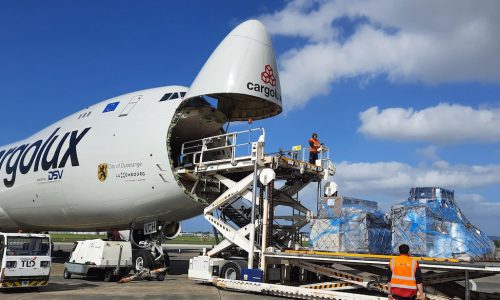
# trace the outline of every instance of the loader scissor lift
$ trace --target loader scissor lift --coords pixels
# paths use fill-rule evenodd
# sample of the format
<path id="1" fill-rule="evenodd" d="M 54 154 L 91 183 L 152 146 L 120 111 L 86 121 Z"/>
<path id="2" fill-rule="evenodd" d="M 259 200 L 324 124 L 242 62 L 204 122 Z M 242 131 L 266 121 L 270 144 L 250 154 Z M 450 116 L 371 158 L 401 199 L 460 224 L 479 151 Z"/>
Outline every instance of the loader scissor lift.
<path id="1" fill-rule="evenodd" d="M 274 170 L 275 178 L 268 186 L 268 194 L 272 195 L 271 207 L 281 212 L 280 216 L 272 216 L 269 221 L 270 233 L 266 238 L 269 242 L 265 244 L 280 249 L 298 246 L 299 230 L 308 223 L 311 213 L 297 198 L 298 193 L 311 182 L 320 182 L 323 178 L 325 168 L 330 168 L 330 173 L 334 172 L 334 168 L 329 159 L 326 146 L 316 166 L 304 161 L 305 152 L 299 151 L 284 151 L 264 155 L 265 130 L 260 128 L 224 134 L 184 143 L 181 150 L 180 167 L 175 171 L 185 185 L 191 188 L 189 192 L 196 198 L 209 199 L 203 215 L 225 239 L 208 252 L 208 256 L 214 256 L 234 245 L 249 253 L 251 252 L 250 231 L 259 232 L 263 212 L 260 200 L 265 189 L 254 181 L 264 168 Z M 257 202 L 256 221 L 252 225 L 252 200 L 254 196 Z M 260 251 L 262 234 L 257 234 L 255 241 L 259 242 L 254 251 Z M 213 190 L 217 192 L 217 197 L 210 200 L 210 194 Z M 257 195 L 252 195 L 255 189 Z"/>

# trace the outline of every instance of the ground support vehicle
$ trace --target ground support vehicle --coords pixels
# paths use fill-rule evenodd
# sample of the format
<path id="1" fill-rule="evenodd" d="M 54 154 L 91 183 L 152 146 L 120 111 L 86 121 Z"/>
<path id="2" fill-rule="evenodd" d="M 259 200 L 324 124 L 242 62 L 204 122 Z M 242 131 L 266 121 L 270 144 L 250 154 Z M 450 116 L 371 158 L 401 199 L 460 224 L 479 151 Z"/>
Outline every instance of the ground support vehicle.
<path id="1" fill-rule="evenodd" d="M 85 276 L 99 277 L 106 281 L 111 281 L 115 279 L 120 279 L 125 276 L 130 272 L 133 266 L 132 261 L 132 250 L 131 243 L 127 241 L 110 241 L 99 239 L 81 241 L 75 242 L 75 247 L 70 256 L 69 261 L 65 263 L 64 276 L 65 279 L 70 279 L 73 274 Z"/>
<path id="2" fill-rule="evenodd" d="M 206 191 L 224 189 L 223 193 L 206 206 L 204 216 L 223 238 L 218 244 L 202 255 L 190 260 L 188 277 L 194 281 L 210 282 L 222 288 L 307 299 L 387 299 L 387 267 L 391 256 L 316 251 L 302 248 L 300 229 L 310 221 L 313 213 L 298 200 L 298 193 L 310 183 L 317 183 L 316 199 L 337 194 L 336 185 L 332 182 L 322 189 L 321 182 L 334 175 L 335 169 L 328 156 L 328 148 L 323 146 L 316 164 L 305 162 L 305 156 L 300 147 L 294 147 L 292 151 L 283 151 L 271 154 L 264 154 L 264 129 L 253 129 L 248 131 L 235 132 L 184 143 L 182 147 L 182 153 L 189 164 L 181 164 L 176 173 L 187 185 L 192 181 L 193 190 L 199 185 L 203 185 Z M 500 265 L 496 263 L 465 263 L 450 259 L 419 258 L 424 275 L 426 294 L 429 299 L 450 299 L 456 296 L 466 299 L 493 298 L 492 294 L 484 295 L 470 290 L 470 279 L 500 274 Z M 245 134 L 249 135 L 254 131 L 261 132 L 257 140 L 239 144 L 238 137 Z M 214 151 L 227 153 L 227 159 L 210 159 Z M 239 155 L 238 147 L 250 147 L 252 152 L 248 155 Z M 466 282 L 462 287 L 457 281 Z"/>
<path id="3" fill-rule="evenodd" d="M 46 234 L 16 233 L 0 233 L 0 288 L 35 288 L 47 285 L 49 280 L 51 265 L 51 243 L 50 236 Z"/>

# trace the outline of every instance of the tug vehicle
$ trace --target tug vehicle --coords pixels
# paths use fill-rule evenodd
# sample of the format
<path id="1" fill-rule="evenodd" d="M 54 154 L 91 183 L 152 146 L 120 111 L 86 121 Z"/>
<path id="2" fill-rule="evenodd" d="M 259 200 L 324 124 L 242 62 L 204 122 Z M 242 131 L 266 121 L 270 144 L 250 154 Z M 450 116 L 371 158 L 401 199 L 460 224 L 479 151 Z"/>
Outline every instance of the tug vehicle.
<path id="1" fill-rule="evenodd" d="M 36 288 L 48 285 L 51 267 L 51 240 L 49 235 L 45 234 L 17 233 L 0 233 L 0 288 L 4 289 L 9 288 Z"/>

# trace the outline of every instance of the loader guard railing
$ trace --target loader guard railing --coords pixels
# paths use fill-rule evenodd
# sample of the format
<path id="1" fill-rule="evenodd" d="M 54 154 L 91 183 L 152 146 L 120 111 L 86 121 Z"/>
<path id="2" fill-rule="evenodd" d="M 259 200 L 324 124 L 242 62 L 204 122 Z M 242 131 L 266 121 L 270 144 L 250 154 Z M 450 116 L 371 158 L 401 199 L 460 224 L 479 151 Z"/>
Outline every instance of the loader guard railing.
<path id="1" fill-rule="evenodd" d="M 252 143 L 265 140 L 265 132 L 264 128 L 256 128 L 247 130 L 234 132 L 208 137 L 201 139 L 186 142 L 182 144 L 181 153 L 179 164 L 181 165 L 191 163 L 196 166 L 208 163 L 219 163 L 230 162 L 233 164 L 240 160 L 246 160 L 251 158 L 252 151 L 251 150 Z"/>
<path id="2" fill-rule="evenodd" d="M 318 149 L 318 158 L 319 164 L 314 164 L 326 171 L 325 173 L 329 176 L 333 176 L 335 174 L 336 170 L 335 166 L 330 158 L 330 148 L 324 145 L 320 145 L 322 146 Z M 278 154 L 281 156 L 287 156 L 291 158 L 296 161 L 301 161 L 301 162 L 309 164 L 309 146 L 298 145 L 291 147 L 291 150 L 280 150 L 280 152 L 270 154 Z M 326 180 L 327 176 L 323 179 Z"/>

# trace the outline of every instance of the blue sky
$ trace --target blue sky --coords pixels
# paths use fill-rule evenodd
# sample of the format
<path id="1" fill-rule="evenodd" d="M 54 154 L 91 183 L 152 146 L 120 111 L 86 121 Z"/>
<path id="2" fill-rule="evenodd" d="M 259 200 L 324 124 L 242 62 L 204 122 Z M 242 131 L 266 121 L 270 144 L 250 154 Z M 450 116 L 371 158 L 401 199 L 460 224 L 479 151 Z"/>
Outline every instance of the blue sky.
<path id="1" fill-rule="evenodd" d="M 410 187 L 420 185 L 435 185 L 454 189 L 460 206 L 475 225 L 493 235 L 500 235 L 497 221 L 500 210 L 500 45 L 496 32 L 500 25 L 500 4 L 496 1 L 439 1 L 358 1 L 116 1 L 0 1 L 0 87 L 2 92 L 0 115 L 3 125 L 0 131 L 0 144 L 6 144 L 26 137 L 75 111 L 105 99 L 136 90 L 165 85 L 189 85 L 211 52 L 230 30 L 245 19 L 256 18 L 264 22 L 271 34 L 278 59 L 285 112 L 276 118 L 254 123 L 267 129 L 266 150 L 271 151 L 306 142 L 312 131 L 318 132 L 320 140 L 333 148 L 333 159 L 338 168 L 336 178 L 342 194 L 379 201 L 384 210 L 406 198 Z M 199 218 L 184 223 L 186 230 L 200 229 L 207 224 Z M 314 207 L 312 189 L 303 193 L 306 203 Z"/>

